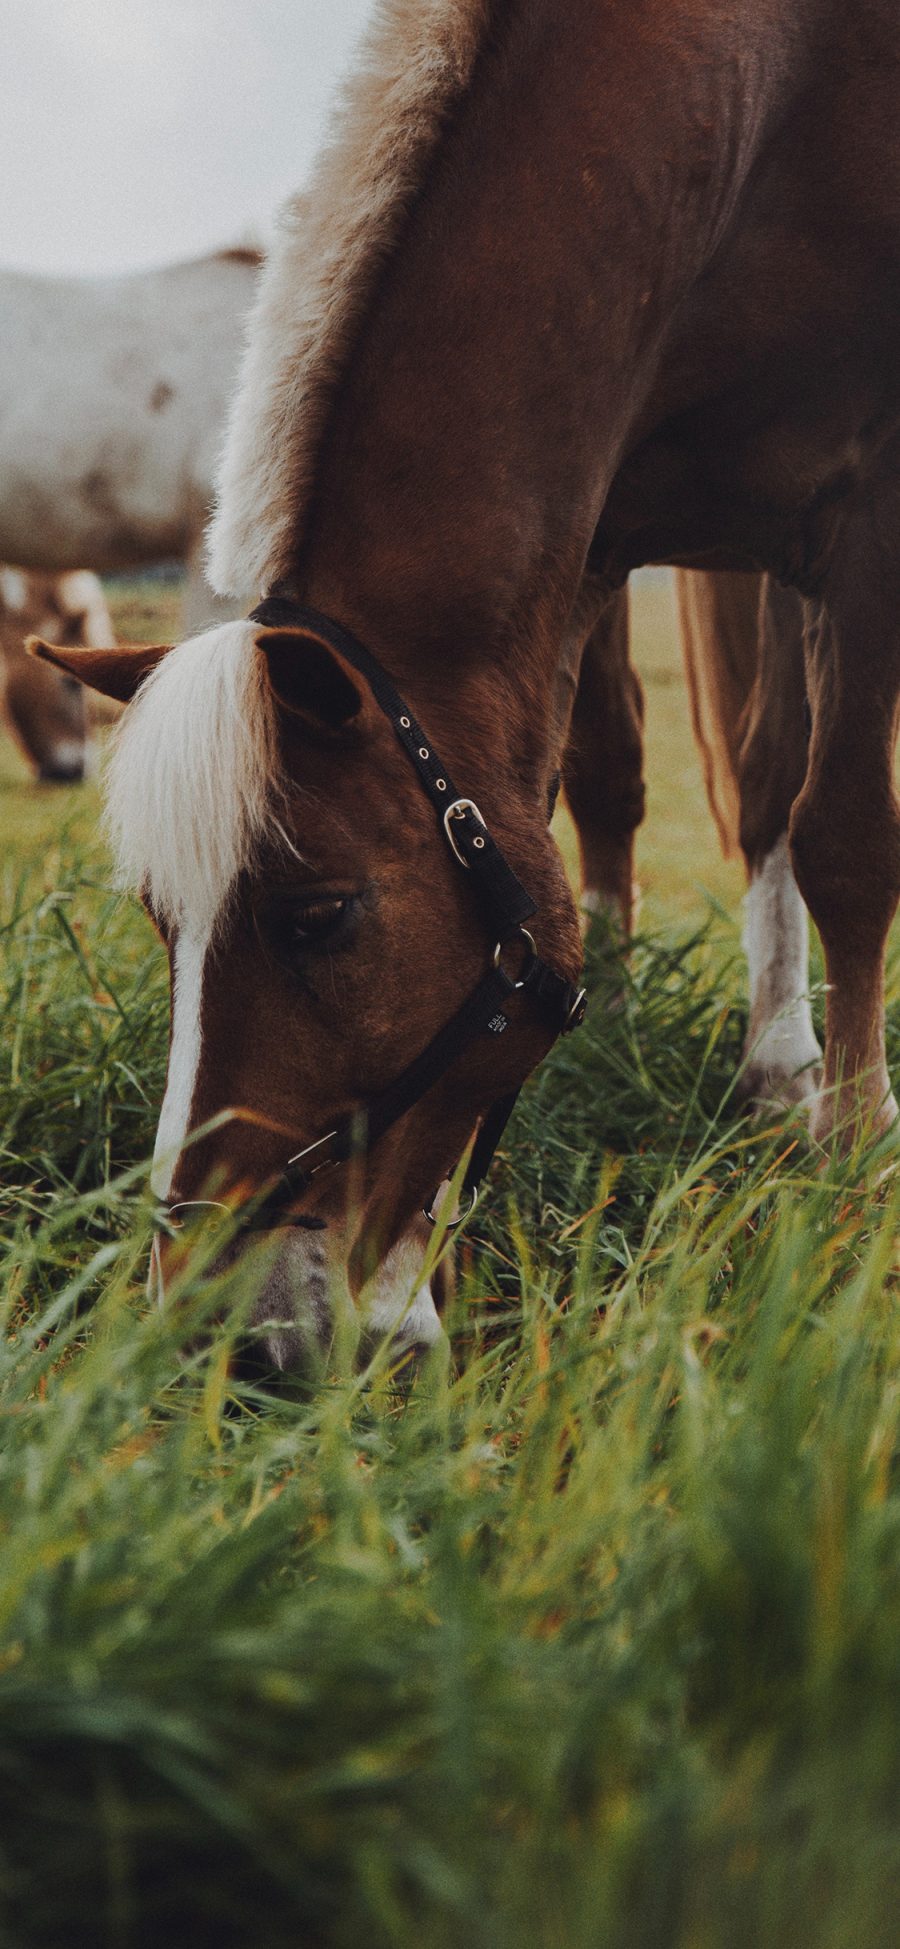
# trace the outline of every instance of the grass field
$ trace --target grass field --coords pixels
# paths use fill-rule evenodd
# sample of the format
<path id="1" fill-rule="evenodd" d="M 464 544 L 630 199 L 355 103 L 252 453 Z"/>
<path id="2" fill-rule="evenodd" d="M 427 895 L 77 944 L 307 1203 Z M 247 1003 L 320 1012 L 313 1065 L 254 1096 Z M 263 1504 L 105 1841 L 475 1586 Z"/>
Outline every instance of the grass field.
<path id="1" fill-rule="evenodd" d="M 163 1316 L 142 1295 L 150 1217 L 144 1177 L 163 1077 L 167 1008 L 162 958 L 141 916 L 109 891 L 94 790 L 39 794 L 6 746 L 0 753 L 2 828 L 0 1159 L 4 1327 L 0 1350 L 0 1938 L 1 1949 L 152 1949 L 169 1944 L 307 1949 L 895 1949 L 900 1908 L 900 1506 L 898 1500 L 897 1192 L 881 1158 L 815 1163 L 794 1124 L 753 1130 L 736 1117 L 731 1092 L 743 1032 L 737 870 L 718 861 L 687 729 L 666 586 L 649 581 L 638 599 L 638 652 L 648 691 L 650 814 L 640 853 L 644 928 L 626 972 L 595 942 L 587 1031 L 554 1054 L 524 1097 L 481 1216 L 462 1250 L 449 1362 L 408 1383 L 382 1360 L 272 1393 L 233 1380 L 228 1359 L 240 1322 L 209 1324 L 220 1294 L 199 1275 Z M 171 634 L 172 592 L 116 592 L 121 634 Z M 892 1012 L 891 1061 L 900 1071 L 900 1017 Z"/>

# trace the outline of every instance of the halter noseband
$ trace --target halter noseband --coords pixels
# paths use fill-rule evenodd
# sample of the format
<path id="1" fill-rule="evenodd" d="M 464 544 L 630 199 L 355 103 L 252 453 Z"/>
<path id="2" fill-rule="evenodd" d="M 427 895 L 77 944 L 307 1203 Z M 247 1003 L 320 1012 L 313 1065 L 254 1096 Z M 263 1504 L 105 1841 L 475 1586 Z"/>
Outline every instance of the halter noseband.
<path id="1" fill-rule="evenodd" d="M 365 678 L 438 815 L 440 827 L 460 868 L 468 872 L 495 944 L 491 967 L 453 1016 L 414 1060 L 361 1111 L 344 1116 L 335 1127 L 289 1159 L 282 1175 L 240 1223 L 243 1230 L 264 1230 L 286 1225 L 318 1228 L 322 1221 L 310 1217 L 282 1215 L 287 1207 L 305 1194 L 319 1173 L 373 1148 L 380 1138 L 445 1075 L 474 1040 L 484 1033 L 500 1037 L 509 1026 L 505 1007 L 513 993 L 522 993 L 553 1027 L 555 1036 L 568 1033 L 583 1022 L 587 992 L 570 983 L 539 956 L 525 924 L 537 911 L 537 904 L 519 880 L 490 833 L 474 800 L 459 794 L 446 767 L 441 764 L 428 737 L 374 656 L 344 626 L 276 591 L 251 612 L 249 620 L 266 628 L 304 628 L 329 645 Z M 465 1216 L 472 1209 L 520 1092 L 519 1087 L 496 1101 L 480 1122 L 461 1189 Z M 504 947 L 516 939 L 525 947 L 525 961 L 517 974 L 508 974 L 502 963 Z M 433 1208 L 424 1214 L 435 1223 Z"/>

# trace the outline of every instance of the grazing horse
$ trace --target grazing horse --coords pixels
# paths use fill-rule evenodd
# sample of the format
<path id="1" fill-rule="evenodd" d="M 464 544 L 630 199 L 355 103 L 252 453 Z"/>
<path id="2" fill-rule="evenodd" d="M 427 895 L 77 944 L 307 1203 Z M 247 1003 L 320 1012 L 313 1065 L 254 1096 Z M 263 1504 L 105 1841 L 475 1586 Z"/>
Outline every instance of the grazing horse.
<path id="1" fill-rule="evenodd" d="M 203 573 L 202 546 L 228 399 L 235 379 L 245 320 L 262 260 L 255 250 L 236 249 L 158 270 L 114 277 L 69 279 L 0 271 L 0 558 L 50 572 L 88 567 L 105 574 L 175 557 L 186 562 L 185 628 L 196 628 L 234 611 L 218 606 Z"/>
<path id="2" fill-rule="evenodd" d="M 406 1311 L 421 1242 L 415 1215 L 483 1118 L 513 1093 L 560 1027 L 551 980 L 566 989 L 581 958 L 576 913 L 545 821 L 582 639 L 631 569 L 647 561 L 765 573 L 803 595 L 811 744 L 789 825 L 789 866 L 824 940 L 829 984 L 824 1078 L 810 1120 L 822 1140 L 860 1110 L 878 1129 L 894 1118 L 883 1039 L 883 946 L 900 890 L 900 815 L 892 788 L 891 751 L 900 679 L 900 20 L 886 0 L 550 0 L 383 0 L 311 191 L 288 217 L 262 283 L 224 465 L 210 562 L 220 592 L 269 591 L 257 616 L 174 648 L 54 658 L 127 699 L 109 803 L 123 874 L 139 885 L 169 944 L 174 1018 L 155 1181 L 172 1204 L 278 1186 L 265 1305 L 285 1322 L 282 1358 L 292 1358 L 291 1319 L 325 1316 L 351 1287 L 383 1329 L 424 1338 L 433 1330 L 425 1286 Z M 441 1069 L 428 1053 L 489 971 L 497 939 L 504 999 Z M 432 808 L 452 776 L 458 800 L 445 823 Z M 185 1138 L 229 1106 L 237 1112 L 188 1147 Z M 353 1112 L 370 1135 L 348 1166 Z M 491 846 L 526 897 L 518 908 Z"/>
<path id="3" fill-rule="evenodd" d="M 0 707 L 3 719 L 37 777 L 44 782 L 71 783 L 83 778 L 92 758 L 91 724 L 82 686 L 70 674 L 25 655 L 25 639 L 34 632 L 59 648 L 81 645 L 114 646 L 115 636 L 102 587 L 96 576 L 86 570 L 57 575 L 0 566 Z"/>

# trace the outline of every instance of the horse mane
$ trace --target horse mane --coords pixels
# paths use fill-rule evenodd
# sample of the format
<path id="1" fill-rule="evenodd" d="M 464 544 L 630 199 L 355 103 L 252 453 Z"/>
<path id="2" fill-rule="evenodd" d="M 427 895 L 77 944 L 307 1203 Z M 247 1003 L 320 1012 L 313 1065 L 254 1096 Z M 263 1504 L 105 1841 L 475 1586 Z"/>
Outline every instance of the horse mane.
<path id="1" fill-rule="evenodd" d="M 262 654 L 257 650 L 255 625 L 242 621 L 221 625 L 170 650 L 143 683 L 117 726 L 106 781 L 105 825 L 116 857 L 118 885 L 142 892 L 161 921 L 186 928 L 196 937 L 210 938 L 226 911 L 229 895 L 241 870 L 250 865 L 264 835 L 278 833 L 279 769 L 275 708 Z"/>
<path id="2" fill-rule="evenodd" d="M 278 236 L 263 271 L 220 467 L 217 509 L 209 531 L 209 579 L 221 594 L 237 597 L 266 588 L 288 572 L 301 537 L 329 409 L 358 334 L 380 270 L 398 242 L 404 222 L 449 113 L 468 85 L 496 0 L 379 0 L 355 70 L 345 85 L 309 189 L 291 199 L 281 217 Z"/>

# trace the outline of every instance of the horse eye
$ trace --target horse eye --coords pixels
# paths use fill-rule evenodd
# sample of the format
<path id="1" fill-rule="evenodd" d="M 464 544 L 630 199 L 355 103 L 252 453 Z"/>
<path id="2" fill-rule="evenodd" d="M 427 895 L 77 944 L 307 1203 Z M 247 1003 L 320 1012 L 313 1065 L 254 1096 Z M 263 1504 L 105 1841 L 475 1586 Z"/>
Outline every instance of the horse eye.
<path id="1" fill-rule="evenodd" d="M 366 901 L 362 894 L 305 894 L 282 895 L 258 912 L 255 918 L 257 930 L 277 959 L 288 968 L 299 970 L 304 962 L 319 952 L 335 952 L 352 945 Z"/>
<path id="2" fill-rule="evenodd" d="M 342 929 L 353 903 L 345 898 L 333 898 L 311 902 L 306 905 L 294 907 L 291 913 L 287 930 L 288 944 L 296 951 L 302 951 L 335 938 Z"/>

